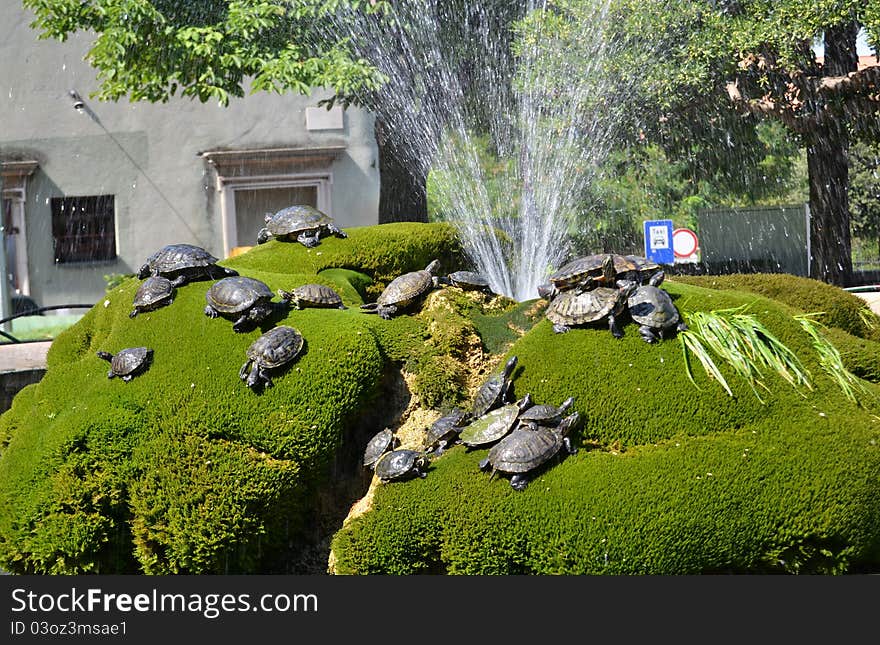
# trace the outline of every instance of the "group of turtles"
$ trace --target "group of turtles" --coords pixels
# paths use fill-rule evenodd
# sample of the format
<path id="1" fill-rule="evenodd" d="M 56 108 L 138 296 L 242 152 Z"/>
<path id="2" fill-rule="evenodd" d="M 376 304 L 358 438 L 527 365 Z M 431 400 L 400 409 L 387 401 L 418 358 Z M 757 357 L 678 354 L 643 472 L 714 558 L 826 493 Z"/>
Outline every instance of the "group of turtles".
<path id="1" fill-rule="evenodd" d="M 640 336 L 650 344 L 665 338 L 673 332 L 688 329 L 668 292 L 659 287 L 666 275 L 659 265 L 641 256 L 608 253 L 584 256 L 574 259 L 549 276 L 549 282 L 538 287 L 538 294 L 549 302 L 545 315 L 553 324 L 554 333 L 565 333 L 573 327 L 607 320 L 612 336 L 622 338 L 621 320 L 626 314 L 639 325 Z"/>
<path id="2" fill-rule="evenodd" d="M 346 309 L 341 298 L 332 288 L 317 283 L 303 285 L 290 291 L 277 290 L 282 302 L 272 302 L 276 294 L 263 282 L 257 279 L 240 275 L 234 270 L 217 265 L 218 259 L 202 248 L 191 244 L 172 244 L 163 247 L 148 257 L 136 276 L 143 281 L 136 292 L 130 317 L 169 305 L 173 302 L 176 289 L 192 281 L 207 279 L 216 280 L 206 293 L 205 314 L 211 318 L 222 317 L 232 320 L 234 332 L 247 332 L 266 319 L 279 307 L 302 309 L 306 307 L 328 307 Z M 272 384 L 271 371 L 284 366 L 299 355 L 305 343 L 302 333 L 289 325 L 278 325 L 264 333 L 246 349 L 246 359 L 238 375 L 251 389 Z M 260 243 L 272 237 L 289 241 L 297 241 L 308 247 L 318 245 L 321 235 L 326 233 L 347 237 L 328 216 L 309 206 L 293 206 L 266 217 L 266 227 L 260 233 Z M 101 351 L 96 355 L 112 364 L 107 378 L 121 377 L 126 382 L 146 370 L 152 361 L 153 350 L 146 347 L 130 347 L 113 354 Z"/>
<path id="3" fill-rule="evenodd" d="M 462 444 L 469 450 L 489 447 L 488 455 L 478 464 L 481 470 L 491 470 L 493 478 L 496 473 L 510 474 L 510 485 L 516 490 L 523 491 L 536 471 L 558 455 L 576 453 L 567 435 L 578 422 L 578 413 L 566 414 L 574 402 L 571 396 L 558 406 L 543 404 L 535 406 L 529 394 L 514 401 L 511 376 L 517 364 L 517 356 L 512 356 L 502 369 L 491 375 L 478 390 L 469 411 L 457 407 L 426 428 L 423 450 L 400 448 L 394 432 L 387 428 L 374 435 L 367 445 L 363 458 L 364 466 L 371 469 L 382 482 L 426 476 L 432 457 L 437 457 L 453 444 Z"/>

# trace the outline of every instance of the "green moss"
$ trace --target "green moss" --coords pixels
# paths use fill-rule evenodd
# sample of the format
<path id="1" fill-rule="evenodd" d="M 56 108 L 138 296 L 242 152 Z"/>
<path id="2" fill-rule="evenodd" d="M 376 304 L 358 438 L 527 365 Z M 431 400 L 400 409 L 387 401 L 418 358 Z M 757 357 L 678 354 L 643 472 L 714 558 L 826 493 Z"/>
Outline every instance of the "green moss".
<path id="1" fill-rule="evenodd" d="M 783 274 L 733 274 L 720 276 L 675 276 L 674 281 L 718 289 L 744 291 L 756 293 L 786 304 L 804 313 L 824 312 L 822 316 L 817 319 L 825 325 L 840 329 L 856 337 L 869 339 L 880 342 L 880 318 L 868 311 L 875 322 L 874 326 L 867 325 L 862 317 L 866 304 L 861 298 L 837 287 L 812 279 Z"/>
<path id="2" fill-rule="evenodd" d="M 665 285 L 683 312 L 718 309 L 751 303 L 750 311 L 799 356 L 811 372 L 812 392 L 798 392 L 776 376 L 764 378 L 770 391 L 763 406 L 745 384 L 726 372 L 736 396 L 730 397 L 716 384 L 697 374 L 698 391 L 686 378 L 680 344 L 673 339 L 651 346 L 640 340 L 635 325 L 626 325 L 624 339 L 615 341 L 605 325 L 557 335 L 544 320 L 508 349 L 520 359 L 514 382 L 518 397 L 529 391 L 538 402 L 558 403 L 571 394 L 583 422 L 574 437 L 581 451 L 541 471 L 524 492 L 513 491 L 505 477 L 491 477 L 477 468 L 486 451 L 455 447 L 434 461 L 426 479 L 380 486 L 372 511 L 356 518 L 336 534 L 333 546 L 340 572 L 405 574 L 432 571 L 463 574 L 667 574 L 777 571 L 825 573 L 858 570 L 880 564 L 880 502 L 875 475 L 880 464 L 880 408 L 873 398 L 862 408 L 849 403 L 819 368 L 808 339 L 785 306 L 751 294 L 705 289 L 671 281 Z M 406 518 L 421 518 L 417 531 Z"/>
<path id="3" fill-rule="evenodd" d="M 440 408 L 463 402 L 474 374 L 503 353 L 520 358 L 513 382 L 518 394 L 557 404 L 571 394 L 584 423 L 573 434 L 581 452 L 545 470 L 521 493 L 476 468 L 485 452 L 453 448 L 434 461 L 427 478 L 380 486 L 373 510 L 348 523 L 333 539 L 340 572 L 354 573 L 705 573 L 731 571 L 836 572 L 875 568 L 880 560 L 880 499 L 875 478 L 880 462 L 880 399 L 869 397 L 858 408 L 820 370 L 809 338 L 792 317 L 794 308 L 748 291 L 698 287 L 671 279 L 665 284 L 684 313 L 750 304 L 750 311 L 800 357 L 811 373 L 812 391 L 799 392 L 769 374 L 764 405 L 730 372 L 733 398 L 698 370 L 696 388 L 685 376 L 681 347 L 675 339 L 647 346 L 630 323 L 618 342 L 603 325 L 554 335 L 540 302 L 518 303 L 448 288 L 435 290 L 414 310 L 388 321 L 359 311 L 392 277 L 441 257 L 456 269 L 458 246 L 449 226 L 400 224 L 349 230 L 349 240 L 328 239 L 315 249 L 272 241 L 225 263 L 277 290 L 317 281 L 338 289 L 349 310 L 280 310 L 259 329 L 236 335 L 228 320 L 203 315 L 207 280 L 180 287 L 173 305 L 128 318 L 138 280 L 126 279 L 52 344 L 44 380 L 21 391 L 0 421 L 0 565 L 14 573 L 261 573 L 286 571 L 340 477 L 362 478 L 347 456 L 359 455 L 385 400 L 376 399 L 394 368 L 403 369 L 421 406 Z M 278 323 L 294 325 L 306 337 L 306 350 L 261 393 L 250 391 L 238 378 L 245 350 L 260 333 Z M 147 344 L 156 352 L 150 369 L 128 383 L 107 378 L 108 365 L 94 353 Z M 838 329 L 828 332 L 849 362 L 869 378 L 877 373 L 876 344 Z M 880 387 L 865 383 L 873 397 Z"/>

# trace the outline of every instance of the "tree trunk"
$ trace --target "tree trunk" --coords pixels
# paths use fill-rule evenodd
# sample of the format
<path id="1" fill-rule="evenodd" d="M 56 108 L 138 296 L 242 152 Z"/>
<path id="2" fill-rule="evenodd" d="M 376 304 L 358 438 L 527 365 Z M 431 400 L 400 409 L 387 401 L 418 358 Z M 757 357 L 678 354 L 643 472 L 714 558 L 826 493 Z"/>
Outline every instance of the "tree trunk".
<path id="1" fill-rule="evenodd" d="M 380 181 L 379 214 L 379 223 L 400 222 L 404 221 L 427 222 L 427 209 L 426 178 L 417 166 L 406 159 L 405 155 L 401 154 L 393 142 L 387 131 L 387 126 L 381 118 L 377 116 L 374 129 L 378 148 Z"/>
<path id="2" fill-rule="evenodd" d="M 850 225 L 850 217 L 848 199 L 848 135 L 843 128 L 835 128 L 815 133 L 807 147 L 807 158 L 810 189 L 809 204 L 811 217 L 810 222 L 811 252 L 811 277 L 843 287 L 849 285 L 852 273 Z"/>
<path id="3" fill-rule="evenodd" d="M 848 193 L 849 185 L 849 132 L 844 118 L 826 124 L 810 134 L 807 143 L 807 158 L 810 189 L 811 235 L 811 277 L 840 286 L 848 286 L 852 279 L 850 217 Z M 857 24 L 848 23 L 825 31 L 824 76 L 841 76 L 857 70 L 858 59 L 856 50 Z"/>

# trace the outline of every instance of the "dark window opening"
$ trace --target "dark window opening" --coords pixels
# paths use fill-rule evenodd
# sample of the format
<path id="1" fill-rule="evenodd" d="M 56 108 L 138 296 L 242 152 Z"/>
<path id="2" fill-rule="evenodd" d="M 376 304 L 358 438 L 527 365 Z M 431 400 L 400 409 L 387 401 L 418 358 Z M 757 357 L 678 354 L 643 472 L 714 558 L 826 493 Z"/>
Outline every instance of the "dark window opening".
<path id="1" fill-rule="evenodd" d="M 52 198 L 51 203 L 55 263 L 74 263 L 108 261 L 116 258 L 115 234 L 114 195 Z"/>

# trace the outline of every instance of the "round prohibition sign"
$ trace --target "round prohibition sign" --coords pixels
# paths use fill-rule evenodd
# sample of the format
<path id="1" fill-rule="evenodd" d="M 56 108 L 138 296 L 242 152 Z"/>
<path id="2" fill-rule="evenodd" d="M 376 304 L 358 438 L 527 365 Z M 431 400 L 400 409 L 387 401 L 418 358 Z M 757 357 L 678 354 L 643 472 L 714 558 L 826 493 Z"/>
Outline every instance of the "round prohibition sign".
<path id="1" fill-rule="evenodd" d="M 686 228 L 680 228 L 674 230 L 672 235 L 674 255 L 680 258 L 684 258 L 693 255 L 698 247 L 698 239 L 694 231 Z"/>

